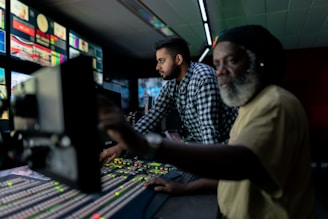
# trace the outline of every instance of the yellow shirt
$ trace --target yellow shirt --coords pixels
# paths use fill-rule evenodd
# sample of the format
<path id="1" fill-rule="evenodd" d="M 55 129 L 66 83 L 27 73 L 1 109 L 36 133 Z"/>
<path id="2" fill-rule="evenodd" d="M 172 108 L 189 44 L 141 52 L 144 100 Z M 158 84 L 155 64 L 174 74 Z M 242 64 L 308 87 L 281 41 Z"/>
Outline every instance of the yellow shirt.
<path id="1" fill-rule="evenodd" d="M 236 145 L 242 145 L 253 151 L 257 156 L 266 170 L 270 175 L 273 180 L 271 183 L 277 189 L 271 190 L 272 186 L 268 185 L 257 186 L 248 180 L 234 181 L 220 180 L 218 187 L 218 200 L 220 208 L 225 218 L 233 219 L 314 219 L 314 194 L 312 184 L 310 161 L 310 154 L 308 130 L 307 118 L 302 106 L 294 95 L 280 87 L 272 85 L 262 90 L 253 100 L 244 106 L 240 107 L 238 116 L 231 130 L 229 143 L 231 146 Z"/>

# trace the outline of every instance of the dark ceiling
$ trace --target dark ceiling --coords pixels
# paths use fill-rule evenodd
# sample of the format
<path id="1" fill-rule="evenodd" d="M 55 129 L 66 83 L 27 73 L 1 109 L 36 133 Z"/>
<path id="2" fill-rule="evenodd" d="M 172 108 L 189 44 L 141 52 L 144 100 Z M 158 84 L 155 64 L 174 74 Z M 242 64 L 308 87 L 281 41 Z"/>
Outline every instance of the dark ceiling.
<path id="1" fill-rule="evenodd" d="M 281 40 L 286 49 L 295 49 L 324 47 L 328 46 L 328 0 L 204 0 L 207 6 L 211 31 L 213 39 L 218 32 L 224 28 L 244 24 L 260 24 L 266 27 Z M 87 29 L 91 36 L 85 36 L 99 41 L 103 45 L 114 50 L 113 52 L 144 59 L 153 58 L 155 53 L 152 49 L 152 43 L 165 37 L 141 19 L 136 14 L 132 12 L 118 0 L 34 0 L 33 3 L 39 5 L 44 9 L 51 11 L 58 11 L 66 18 L 80 26 Z M 192 54 L 192 56 L 196 57 L 200 56 L 206 40 L 197 0 L 142 0 L 141 2 L 179 35 L 189 42 Z"/>

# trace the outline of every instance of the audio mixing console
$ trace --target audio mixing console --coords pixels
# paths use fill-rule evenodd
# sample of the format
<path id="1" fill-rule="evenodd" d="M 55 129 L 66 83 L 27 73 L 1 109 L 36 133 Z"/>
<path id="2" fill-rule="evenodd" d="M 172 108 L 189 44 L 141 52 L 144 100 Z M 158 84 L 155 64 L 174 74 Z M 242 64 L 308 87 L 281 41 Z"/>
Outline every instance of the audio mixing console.
<path id="1" fill-rule="evenodd" d="M 29 218 L 38 219 L 45 218 L 49 219 L 54 218 L 70 218 L 109 219 L 107 218 L 120 219 L 130 218 L 139 219 L 144 219 L 151 218 L 166 200 L 168 196 L 167 194 L 157 193 L 150 189 L 143 186 L 144 182 L 153 177 L 162 177 L 175 180 L 181 176 L 182 172 L 170 165 L 133 159 L 116 158 L 113 162 L 102 167 L 101 170 L 102 192 L 98 193 L 86 194 L 59 182 L 53 180 L 36 172 L 31 170 L 26 166 L 14 169 L 5 176 L 0 177 L 0 218 L 14 219 Z"/>

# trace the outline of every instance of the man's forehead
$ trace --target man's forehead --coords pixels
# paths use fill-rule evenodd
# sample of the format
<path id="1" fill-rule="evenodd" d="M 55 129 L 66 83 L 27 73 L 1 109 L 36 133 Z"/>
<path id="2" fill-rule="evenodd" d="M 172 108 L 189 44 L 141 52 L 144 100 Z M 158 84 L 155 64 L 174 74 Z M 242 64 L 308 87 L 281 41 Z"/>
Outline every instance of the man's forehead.
<path id="1" fill-rule="evenodd" d="M 167 58 L 165 57 L 169 56 L 169 52 L 166 48 L 162 48 L 156 51 L 156 57 L 157 59 L 162 58 Z"/>
<path id="2" fill-rule="evenodd" d="M 213 56 L 226 56 L 237 55 L 243 53 L 244 53 L 245 50 L 240 46 L 234 43 L 227 41 L 221 41 L 223 42 L 219 42 L 214 49 L 213 54 Z"/>

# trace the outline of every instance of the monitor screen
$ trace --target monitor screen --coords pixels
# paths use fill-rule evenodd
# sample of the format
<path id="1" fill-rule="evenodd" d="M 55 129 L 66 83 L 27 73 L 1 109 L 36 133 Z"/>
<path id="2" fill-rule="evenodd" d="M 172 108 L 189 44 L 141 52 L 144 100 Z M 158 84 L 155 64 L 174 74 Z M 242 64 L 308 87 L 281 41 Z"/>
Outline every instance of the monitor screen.
<path id="1" fill-rule="evenodd" d="M 11 0 L 10 21 L 10 51 L 11 57 L 21 60 L 28 61 L 39 64 L 42 66 L 54 66 L 62 63 L 67 59 L 66 28 L 40 12 L 18 0 Z"/>
<path id="2" fill-rule="evenodd" d="M 79 55 L 80 54 L 88 55 L 92 57 L 93 57 L 94 81 L 99 85 L 102 86 L 103 84 L 103 52 L 102 47 L 86 39 L 80 35 L 71 30 L 69 32 L 69 58 L 73 58 Z"/>
<path id="3" fill-rule="evenodd" d="M 129 84 L 129 80 L 125 79 L 114 79 L 109 82 L 105 82 L 103 86 L 106 89 L 111 90 L 117 92 L 121 94 L 121 108 L 124 110 L 128 109 L 130 106 L 130 93 Z"/>
<path id="4" fill-rule="evenodd" d="M 139 106 L 140 108 L 144 108 L 148 100 L 148 97 L 151 96 L 153 100 L 154 101 L 155 101 L 159 94 L 162 87 L 167 81 L 163 80 L 162 78 L 154 77 L 152 78 L 139 78 L 138 81 L 138 100 Z"/>
<path id="5" fill-rule="evenodd" d="M 8 101 L 8 95 L 6 82 L 5 69 L 0 67 L 0 97 L 1 101 L 6 100 L 4 101 Z M 9 119 L 9 111 L 7 109 L 0 113 L 0 119 L 7 120 Z"/>
<path id="6" fill-rule="evenodd" d="M 0 0 L 0 55 L 5 55 L 6 53 L 6 15 L 6 7 L 5 0 Z"/>
<path id="7" fill-rule="evenodd" d="M 14 95 L 13 91 L 15 86 L 20 83 L 32 77 L 31 75 L 19 72 L 13 71 L 11 71 L 11 87 L 10 100 L 13 100 L 14 99 Z"/>

